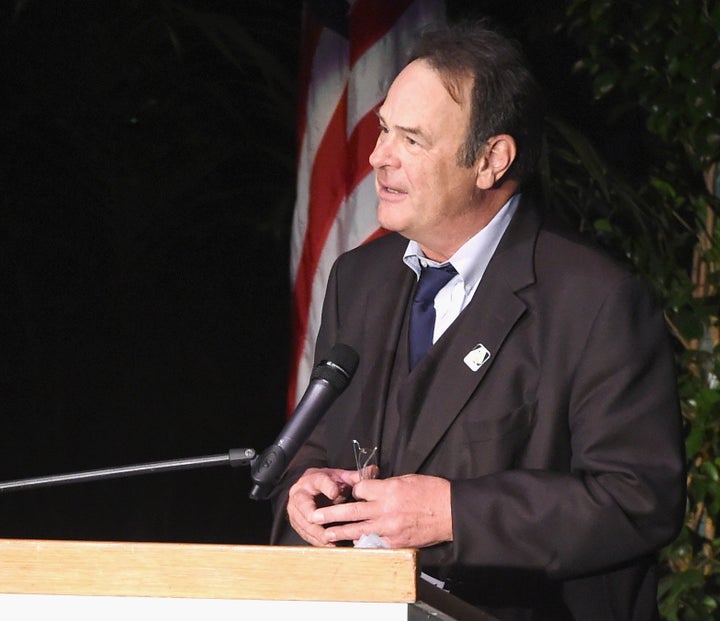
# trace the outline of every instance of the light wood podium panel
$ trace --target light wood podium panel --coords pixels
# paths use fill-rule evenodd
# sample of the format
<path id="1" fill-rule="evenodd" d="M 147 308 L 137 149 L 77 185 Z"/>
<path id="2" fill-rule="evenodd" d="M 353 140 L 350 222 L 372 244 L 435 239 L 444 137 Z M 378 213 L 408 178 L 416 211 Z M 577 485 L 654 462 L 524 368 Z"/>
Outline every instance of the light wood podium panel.
<path id="1" fill-rule="evenodd" d="M 227 545 L 0 539 L 0 617 L 4 620 L 53 618 L 94 619 L 161 619 L 176 614 L 192 618 L 221 616 L 232 619 L 249 619 L 264 614 L 273 619 L 310 617 L 343 621 L 420 620 L 491 620 L 487 615 L 418 578 L 417 550 L 399 550 Z"/>

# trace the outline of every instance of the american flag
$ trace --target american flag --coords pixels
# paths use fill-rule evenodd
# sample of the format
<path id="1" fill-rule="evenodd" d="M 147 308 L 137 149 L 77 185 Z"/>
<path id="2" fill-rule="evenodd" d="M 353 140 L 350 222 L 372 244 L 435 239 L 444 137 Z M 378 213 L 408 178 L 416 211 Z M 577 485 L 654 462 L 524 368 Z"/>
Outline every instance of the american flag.
<path id="1" fill-rule="evenodd" d="M 375 112 L 392 81 L 401 68 L 414 38 L 423 27 L 445 21 L 445 3 L 441 0 L 327 0 L 306 1 L 304 7 L 298 121 L 299 141 L 296 201 L 291 240 L 291 270 L 293 297 L 293 338 L 288 400 L 292 409 L 305 389 L 312 370 L 315 338 L 319 327 L 323 296 L 332 264 L 339 254 L 382 234 L 376 219 L 374 179 L 368 160 L 378 134 L 378 122 Z"/>

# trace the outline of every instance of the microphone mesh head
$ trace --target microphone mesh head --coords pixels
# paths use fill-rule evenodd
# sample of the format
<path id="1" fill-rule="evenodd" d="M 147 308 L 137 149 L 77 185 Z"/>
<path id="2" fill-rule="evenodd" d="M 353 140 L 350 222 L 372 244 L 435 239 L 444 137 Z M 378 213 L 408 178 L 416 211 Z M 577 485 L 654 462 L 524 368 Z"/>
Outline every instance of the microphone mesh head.
<path id="1" fill-rule="evenodd" d="M 351 380 L 357 368 L 359 361 L 359 356 L 355 350 L 351 347 L 341 343 L 337 343 L 315 368 L 310 379 L 323 379 L 329 382 L 334 389 L 338 391 L 343 391 Z"/>

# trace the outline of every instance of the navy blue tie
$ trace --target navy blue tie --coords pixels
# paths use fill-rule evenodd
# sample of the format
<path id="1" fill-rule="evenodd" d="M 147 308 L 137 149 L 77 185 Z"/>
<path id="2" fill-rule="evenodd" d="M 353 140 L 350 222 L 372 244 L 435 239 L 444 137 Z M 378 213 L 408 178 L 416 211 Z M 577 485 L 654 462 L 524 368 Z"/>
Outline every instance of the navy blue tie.
<path id="1" fill-rule="evenodd" d="M 457 273 L 451 264 L 440 267 L 423 267 L 416 290 L 411 312 L 409 329 L 410 339 L 410 367 L 412 370 L 432 344 L 435 319 L 434 299 L 437 294 Z"/>

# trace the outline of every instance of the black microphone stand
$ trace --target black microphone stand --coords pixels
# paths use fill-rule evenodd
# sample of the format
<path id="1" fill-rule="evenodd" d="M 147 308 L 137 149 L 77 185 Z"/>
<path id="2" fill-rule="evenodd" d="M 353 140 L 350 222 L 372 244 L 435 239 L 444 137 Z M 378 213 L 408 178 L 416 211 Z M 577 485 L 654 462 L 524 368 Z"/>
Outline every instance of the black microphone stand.
<path id="1" fill-rule="evenodd" d="M 16 480 L 0 483 L 0 493 L 10 491 L 32 488 L 101 480 L 168 471 L 184 470 L 225 465 L 235 467 L 251 465 L 257 457 L 256 451 L 251 448 L 238 448 L 229 450 L 226 454 L 222 454 L 154 462 L 117 467 L 113 467 L 49 476 Z"/>

